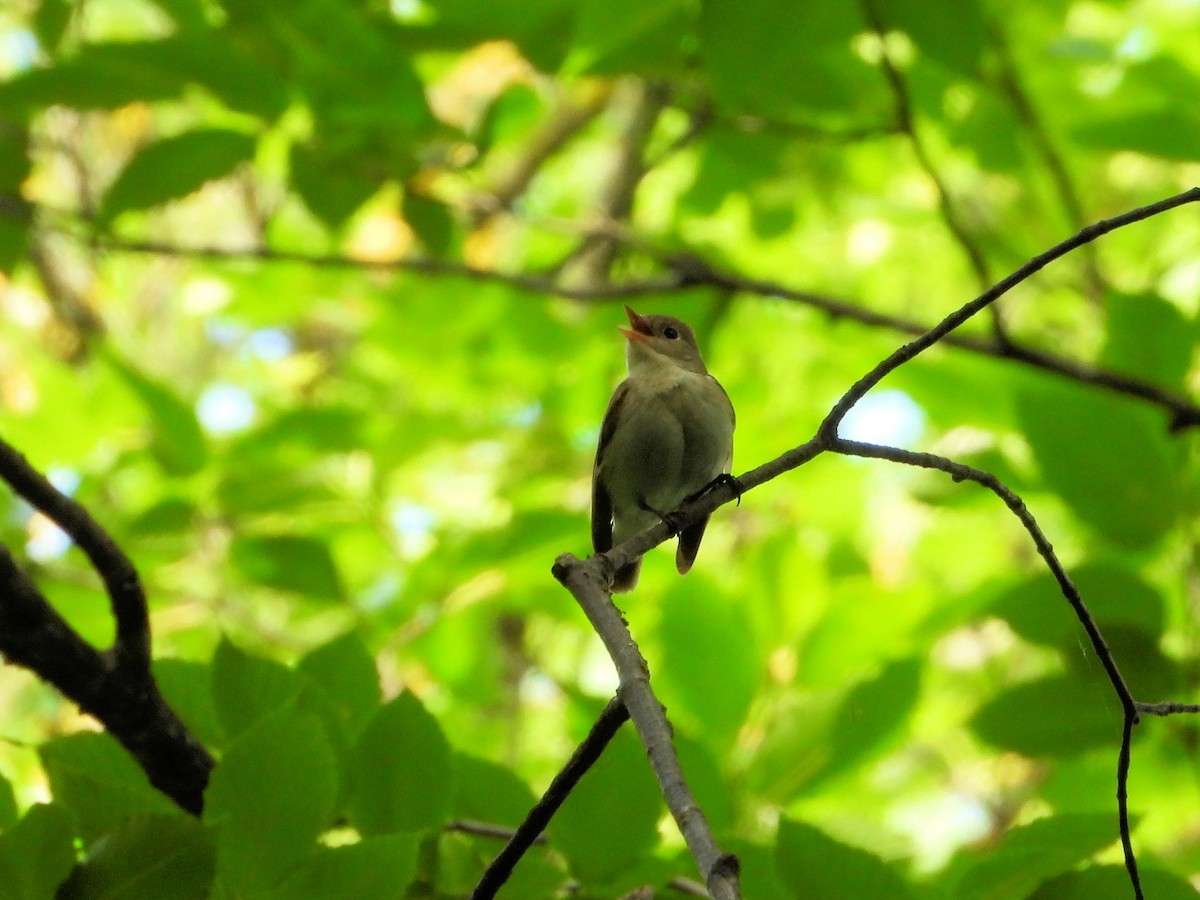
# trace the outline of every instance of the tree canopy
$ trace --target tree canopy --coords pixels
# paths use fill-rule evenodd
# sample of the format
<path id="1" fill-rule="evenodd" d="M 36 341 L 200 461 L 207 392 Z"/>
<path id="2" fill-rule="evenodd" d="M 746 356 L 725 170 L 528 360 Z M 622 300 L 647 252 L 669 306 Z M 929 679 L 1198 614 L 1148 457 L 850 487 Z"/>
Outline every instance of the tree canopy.
<path id="1" fill-rule="evenodd" d="M 737 855 L 744 898 L 1024 900 L 1194 897 L 1200 878 L 1197 581 L 1200 259 L 1200 170 L 1200 6 L 1186 0 L 881 0 L 800 4 L 769 0 L 90 0 L 23 0 L 0 7 L 0 318 L 0 612 L 0 696 L 9 712 L 0 740 L 0 896 L 7 898 L 465 898 L 615 696 L 615 667 L 580 605 L 605 563 L 587 558 L 592 460 L 607 399 L 625 373 L 622 305 L 685 319 L 737 410 L 734 475 L 758 475 L 722 492 L 693 572 L 680 579 L 665 547 L 647 552 L 638 588 L 616 598 L 673 730 L 672 751 L 722 854 Z M 647 762 L 643 714 L 629 702 L 638 732 L 614 719 L 591 764 L 497 895 L 507 898 L 705 896 L 704 881 Z M 958 328 L 927 331 L 982 296 Z"/>

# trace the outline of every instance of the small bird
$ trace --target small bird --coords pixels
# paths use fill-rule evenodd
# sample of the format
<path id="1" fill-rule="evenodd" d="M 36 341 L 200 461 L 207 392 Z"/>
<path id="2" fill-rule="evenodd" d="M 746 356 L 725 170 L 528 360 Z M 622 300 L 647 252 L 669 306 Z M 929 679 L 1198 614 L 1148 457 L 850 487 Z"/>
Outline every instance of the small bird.
<path id="1" fill-rule="evenodd" d="M 719 382 L 708 373 L 691 327 L 677 318 L 665 315 L 642 316 L 625 306 L 630 328 L 620 328 L 626 338 L 627 377 L 615 390 L 604 417 L 594 466 L 591 528 L 594 551 L 603 552 L 663 520 L 673 527 L 668 514 L 730 472 L 735 415 L 731 402 Z M 676 559 L 677 570 L 684 575 L 694 563 L 708 520 L 707 516 L 679 531 Z M 626 592 L 636 585 L 642 562 L 639 558 L 616 572 L 612 592 Z"/>

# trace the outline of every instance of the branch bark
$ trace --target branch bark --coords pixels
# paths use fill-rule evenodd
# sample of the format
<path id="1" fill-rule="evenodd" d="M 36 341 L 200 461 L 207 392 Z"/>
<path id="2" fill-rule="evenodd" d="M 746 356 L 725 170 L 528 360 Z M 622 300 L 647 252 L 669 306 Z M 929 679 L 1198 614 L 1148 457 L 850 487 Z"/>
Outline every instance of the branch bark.
<path id="1" fill-rule="evenodd" d="M 0 547 L 0 652 L 7 662 L 29 669 L 98 720 L 137 760 L 153 785 L 190 813 L 201 814 L 204 790 L 215 760 L 193 736 L 160 694 L 150 668 L 151 639 L 146 599 L 135 567 L 104 529 L 76 502 L 60 492 L 10 445 L 0 440 L 0 475 L 19 495 L 61 527 L 85 553 L 105 585 L 116 624 L 114 646 L 101 651 L 85 641 L 61 618 L 5 548 Z"/>

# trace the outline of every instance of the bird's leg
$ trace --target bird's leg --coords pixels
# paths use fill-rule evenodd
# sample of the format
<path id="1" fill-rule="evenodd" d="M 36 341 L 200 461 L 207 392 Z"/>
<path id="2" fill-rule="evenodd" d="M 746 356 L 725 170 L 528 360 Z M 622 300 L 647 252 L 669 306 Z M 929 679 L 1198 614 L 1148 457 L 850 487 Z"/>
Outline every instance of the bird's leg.
<path id="1" fill-rule="evenodd" d="M 699 490 L 685 498 L 685 502 L 689 503 L 697 500 L 711 491 L 722 485 L 728 485 L 732 490 L 739 506 L 744 489 L 738 479 L 728 473 L 721 473 Z"/>
<path id="2" fill-rule="evenodd" d="M 650 506 L 643 500 L 639 499 L 638 503 L 640 508 L 657 516 L 670 531 L 672 536 L 678 535 L 682 526 L 678 516 L 673 512 L 664 512 L 656 509 Z"/>

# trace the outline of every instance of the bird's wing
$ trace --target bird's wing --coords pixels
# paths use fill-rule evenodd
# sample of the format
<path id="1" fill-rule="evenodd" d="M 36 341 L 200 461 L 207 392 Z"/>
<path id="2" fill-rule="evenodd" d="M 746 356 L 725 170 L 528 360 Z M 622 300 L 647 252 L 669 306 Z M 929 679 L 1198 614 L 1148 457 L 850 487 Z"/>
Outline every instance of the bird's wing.
<path id="1" fill-rule="evenodd" d="M 602 474 L 602 464 L 605 452 L 615 431 L 620 411 L 629 394 L 628 381 L 624 381 L 618 387 L 611 398 L 602 423 L 593 473 L 592 507 L 591 526 L 593 547 L 596 552 L 603 552 L 612 548 L 613 512 L 611 499 L 604 485 Z"/>

